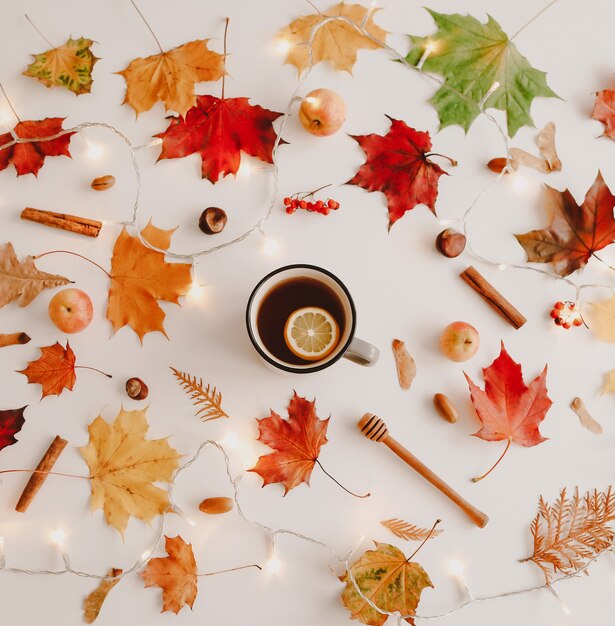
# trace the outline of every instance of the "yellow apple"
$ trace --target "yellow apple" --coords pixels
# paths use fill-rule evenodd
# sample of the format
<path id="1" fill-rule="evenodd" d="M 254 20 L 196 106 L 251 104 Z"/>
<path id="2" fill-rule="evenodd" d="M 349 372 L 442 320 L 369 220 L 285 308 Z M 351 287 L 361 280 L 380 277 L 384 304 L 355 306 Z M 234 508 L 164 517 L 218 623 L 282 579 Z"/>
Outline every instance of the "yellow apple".
<path id="1" fill-rule="evenodd" d="M 449 359 L 456 362 L 463 362 L 473 357 L 477 352 L 479 348 L 479 333 L 474 327 L 467 323 L 462 321 L 457 321 L 448 325 L 444 330 L 440 338 L 440 348 L 442 353 Z"/>
<path id="2" fill-rule="evenodd" d="M 346 116 L 346 105 L 344 100 L 336 93 L 326 88 L 322 88 L 311 91 L 304 99 L 301 104 L 299 114 L 299 118 L 306 131 L 316 136 L 328 136 L 333 134 L 339 130 L 344 123 Z"/>
<path id="3" fill-rule="evenodd" d="M 57 293 L 50 301 L 48 310 L 49 318 L 62 332 L 71 334 L 79 332 L 85 329 L 91 322 L 93 315 L 93 306 L 90 298 L 84 291 L 74 288 L 67 288 Z"/>

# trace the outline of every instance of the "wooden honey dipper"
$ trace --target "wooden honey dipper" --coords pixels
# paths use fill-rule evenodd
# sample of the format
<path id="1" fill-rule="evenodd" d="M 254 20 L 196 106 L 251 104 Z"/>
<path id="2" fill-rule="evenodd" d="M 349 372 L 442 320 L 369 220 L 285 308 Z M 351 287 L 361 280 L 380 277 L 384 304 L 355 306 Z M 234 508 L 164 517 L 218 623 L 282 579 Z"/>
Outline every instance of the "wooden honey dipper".
<path id="1" fill-rule="evenodd" d="M 489 520 L 488 516 L 476 508 L 467 501 L 402 445 L 389 435 L 388 429 L 382 419 L 370 413 L 366 413 L 358 422 L 358 426 L 364 436 L 370 440 L 383 443 L 408 465 L 438 489 L 458 506 L 478 527 L 483 528 Z"/>

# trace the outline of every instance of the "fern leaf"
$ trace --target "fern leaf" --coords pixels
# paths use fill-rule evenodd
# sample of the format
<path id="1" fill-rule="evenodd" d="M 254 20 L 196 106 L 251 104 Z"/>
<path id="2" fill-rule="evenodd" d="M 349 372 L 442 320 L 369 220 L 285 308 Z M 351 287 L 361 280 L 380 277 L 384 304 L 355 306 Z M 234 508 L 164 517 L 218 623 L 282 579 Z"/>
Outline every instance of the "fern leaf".
<path id="1" fill-rule="evenodd" d="M 195 407 L 199 407 L 195 414 L 204 421 L 208 421 L 223 418 L 229 418 L 228 414 L 222 409 L 222 394 L 208 384 L 204 388 L 202 378 L 197 381 L 196 377 L 171 367 L 171 369 L 180 386 L 189 397 Z"/>
<path id="2" fill-rule="evenodd" d="M 577 488 L 569 499 L 564 488 L 552 506 L 540 496 L 539 503 L 539 512 L 529 525 L 533 540 L 533 554 L 522 561 L 530 561 L 537 565 L 543 573 L 547 584 L 551 582 L 553 575 L 559 572 L 568 575 L 580 570 L 586 571 L 587 564 L 602 552 L 613 547 L 615 532 L 611 524 L 615 521 L 615 500 L 611 486 L 606 492 L 589 491 L 581 498 Z"/>
<path id="3" fill-rule="evenodd" d="M 421 528 L 396 518 L 386 520 L 379 522 L 397 537 L 405 540 L 422 541 L 428 538 L 431 532 L 431 537 L 434 537 L 443 531 L 436 529 L 432 531 L 428 529 Z"/>

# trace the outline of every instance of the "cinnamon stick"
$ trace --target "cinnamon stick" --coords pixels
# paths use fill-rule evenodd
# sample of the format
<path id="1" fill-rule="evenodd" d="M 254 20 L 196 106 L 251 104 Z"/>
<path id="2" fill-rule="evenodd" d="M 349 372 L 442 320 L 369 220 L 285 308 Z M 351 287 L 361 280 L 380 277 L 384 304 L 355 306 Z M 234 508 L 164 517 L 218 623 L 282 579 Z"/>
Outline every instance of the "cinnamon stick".
<path id="1" fill-rule="evenodd" d="M 56 436 L 46 452 L 37 466 L 35 471 L 31 476 L 23 491 L 15 508 L 17 512 L 25 512 L 47 478 L 49 472 L 50 472 L 58 458 L 66 446 L 68 442 L 59 436 Z"/>
<path id="2" fill-rule="evenodd" d="M 4 334 L 0 334 L 0 348 L 15 345 L 28 343 L 32 339 L 24 332 L 16 332 L 18 333 Z"/>
<path id="3" fill-rule="evenodd" d="M 526 323 L 526 319 L 504 296 L 481 275 L 473 266 L 470 266 L 460 274 L 460 277 L 490 305 L 495 311 L 512 325 L 517 330 Z"/>
<path id="4" fill-rule="evenodd" d="M 21 219 L 36 222 L 51 227 L 91 237 L 98 237 L 102 226 L 102 222 L 74 215 L 58 213 L 27 207 L 21 212 Z"/>

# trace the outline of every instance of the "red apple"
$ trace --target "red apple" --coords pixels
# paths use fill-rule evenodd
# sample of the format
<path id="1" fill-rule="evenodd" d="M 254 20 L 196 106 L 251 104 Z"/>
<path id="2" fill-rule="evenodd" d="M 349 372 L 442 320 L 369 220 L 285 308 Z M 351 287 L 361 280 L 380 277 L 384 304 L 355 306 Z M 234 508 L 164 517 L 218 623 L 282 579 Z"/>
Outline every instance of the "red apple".
<path id="1" fill-rule="evenodd" d="M 301 104 L 299 114 L 299 118 L 304 128 L 310 133 L 316 136 L 328 136 L 333 134 L 339 130 L 344 123 L 346 116 L 346 105 L 344 100 L 336 93 L 328 89 L 321 88 L 312 91 L 304 98 Z"/>
<path id="2" fill-rule="evenodd" d="M 477 352 L 479 348 L 479 333 L 474 327 L 467 323 L 462 321 L 457 321 L 448 325 L 444 330 L 440 338 L 440 348 L 442 353 L 449 359 L 456 362 L 463 362 L 473 357 Z"/>
<path id="3" fill-rule="evenodd" d="M 48 314 L 51 320 L 62 332 L 71 334 L 79 332 L 85 329 L 91 322 L 93 315 L 93 306 L 90 298 L 84 291 L 74 288 L 67 288 L 57 293 L 51 300 L 49 304 Z"/>

